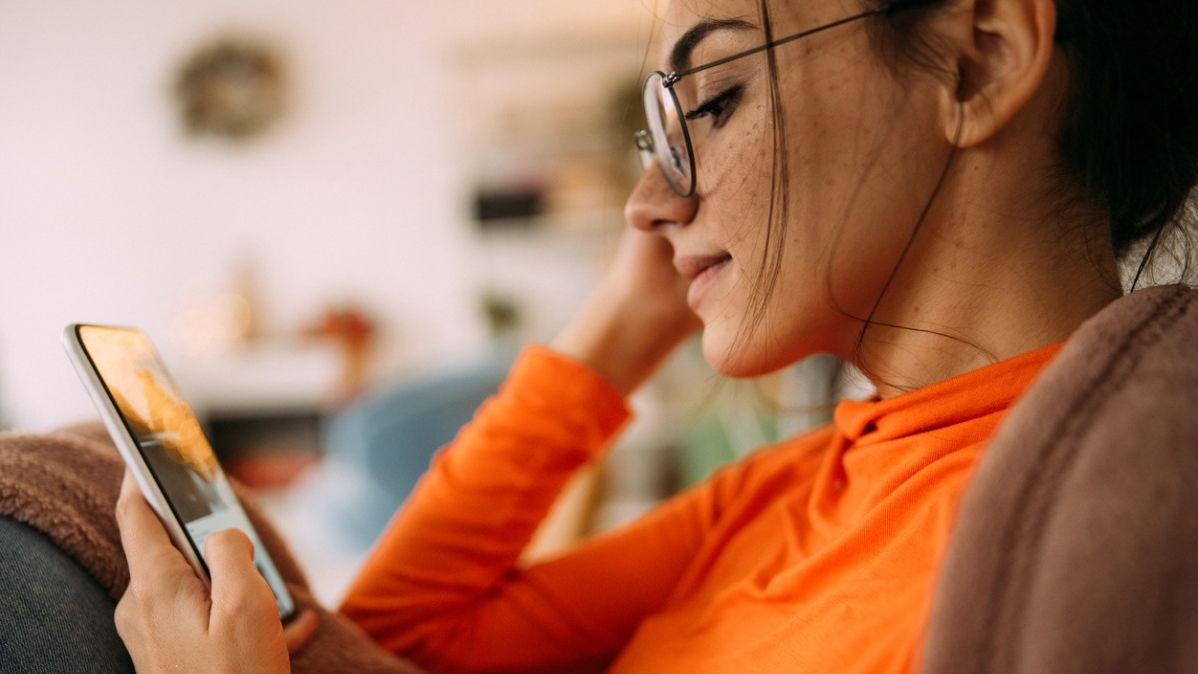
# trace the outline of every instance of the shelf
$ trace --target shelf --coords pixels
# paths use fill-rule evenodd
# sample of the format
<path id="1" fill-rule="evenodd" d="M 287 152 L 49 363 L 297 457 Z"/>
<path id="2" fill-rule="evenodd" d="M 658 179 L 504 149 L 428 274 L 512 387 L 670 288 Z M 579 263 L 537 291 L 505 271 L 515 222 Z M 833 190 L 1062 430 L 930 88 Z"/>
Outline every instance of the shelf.
<path id="1" fill-rule="evenodd" d="M 190 359 L 174 369 L 180 387 L 201 417 L 218 416 L 282 416 L 324 409 L 334 392 L 342 368 L 339 351 L 330 344 L 300 342 L 280 342 L 249 346 L 223 354 Z"/>

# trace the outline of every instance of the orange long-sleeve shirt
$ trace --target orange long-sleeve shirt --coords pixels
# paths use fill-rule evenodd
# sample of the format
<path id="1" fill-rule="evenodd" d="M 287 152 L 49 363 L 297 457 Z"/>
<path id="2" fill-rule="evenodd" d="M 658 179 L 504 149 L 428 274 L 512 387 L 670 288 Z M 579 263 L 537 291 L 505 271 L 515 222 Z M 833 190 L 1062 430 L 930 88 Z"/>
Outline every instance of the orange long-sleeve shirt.
<path id="1" fill-rule="evenodd" d="M 503 388 L 438 456 L 406 505 L 388 527 L 347 595 L 342 610 L 385 647 L 437 672 L 609 671 L 620 673 L 909 672 L 918 652 L 938 561 L 947 542 L 957 502 L 973 466 L 1006 410 L 1062 345 L 1054 344 L 890 399 L 839 402 L 831 425 L 775 445 L 720 471 L 703 484 L 677 496 L 632 525 L 588 540 L 562 556 L 521 569 L 520 553 L 573 471 L 599 455 L 630 414 L 622 398 L 594 372 L 544 348 L 524 352 Z"/>

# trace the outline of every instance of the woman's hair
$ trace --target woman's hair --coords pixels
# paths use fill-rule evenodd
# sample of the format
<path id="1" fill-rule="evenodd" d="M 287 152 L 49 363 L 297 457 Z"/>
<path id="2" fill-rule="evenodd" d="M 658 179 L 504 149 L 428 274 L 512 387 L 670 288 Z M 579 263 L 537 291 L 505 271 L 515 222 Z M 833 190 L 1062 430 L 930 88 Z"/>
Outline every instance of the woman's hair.
<path id="1" fill-rule="evenodd" d="M 1077 207 L 1109 217 L 1109 240 L 1121 262 L 1146 245 L 1131 288 L 1162 240 L 1170 239 L 1181 278 L 1185 277 L 1195 213 L 1190 198 L 1198 179 L 1198 5 L 1192 0 L 1141 0 L 1135 3 L 1100 0 L 1057 0 L 1057 42 L 1066 56 L 1069 82 L 1057 133 L 1058 162 L 1062 210 Z M 868 19 L 874 55 L 897 76 L 920 71 L 955 79 L 956 73 L 945 72 L 936 37 L 926 26 L 930 17 L 953 6 L 953 0 L 862 0 L 866 9 L 890 9 Z M 761 324 L 780 269 L 789 177 L 786 158 L 785 113 L 779 93 L 776 64 L 771 55 L 768 65 L 769 96 L 774 124 L 773 174 L 762 278 L 751 301 L 749 319 L 742 328 L 742 338 Z M 859 351 L 868 326 L 880 324 L 872 318 L 890 282 L 886 282 L 867 316 L 850 316 L 864 322 L 856 344 Z M 766 41 L 773 39 L 767 0 L 757 0 Z M 890 273 L 892 279 L 922 224 L 922 215 Z M 929 207 L 940 187 L 940 182 L 928 199 Z M 947 174 L 953 160 L 951 154 L 944 169 Z"/>
<path id="2" fill-rule="evenodd" d="M 1153 237 L 1165 227 L 1183 225 L 1192 215 L 1185 208 L 1198 177 L 1198 6 L 1191 0 L 1143 0 L 1134 3 L 1085 0 L 1057 0 L 1057 40 L 1067 59 L 1069 82 L 1057 143 L 1063 185 L 1100 212 L 1110 216 L 1110 240 L 1117 258 L 1127 256 L 1137 242 Z M 952 5 L 951 0 L 866 0 L 876 8 L 892 8 L 873 23 L 877 55 L 895 67 L 913 66 L 927 70 L 936 68 L 935 41 L 923 27 L 928 14 Z"/>

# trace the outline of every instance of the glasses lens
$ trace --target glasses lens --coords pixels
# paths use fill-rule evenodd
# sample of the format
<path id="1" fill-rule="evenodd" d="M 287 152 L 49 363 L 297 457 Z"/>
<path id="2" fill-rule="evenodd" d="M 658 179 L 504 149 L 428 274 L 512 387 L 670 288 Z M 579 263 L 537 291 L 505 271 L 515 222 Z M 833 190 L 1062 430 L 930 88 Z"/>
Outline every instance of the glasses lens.
<path id="1" fill-rule="evenodd" d="M 654 153 L 655 146 L 652 137 L 651 132 L 647 130 L 641 130 L 634 136 L 634 140 L 640 161 L 642 169 L 646 171 L 656 162 L 655 151 Z"/>
<path id="2" fill-rule="evenodd" d="M 681 111 L 676 98 L 670 90 L 664 86 L 664 76 L 658 72 L 650 75 L 646 80 L 643 95 L 649 131 L 652 137 L 655 158 L 674 191 L 685 196 L 693 192 L 692 160 Z"/>

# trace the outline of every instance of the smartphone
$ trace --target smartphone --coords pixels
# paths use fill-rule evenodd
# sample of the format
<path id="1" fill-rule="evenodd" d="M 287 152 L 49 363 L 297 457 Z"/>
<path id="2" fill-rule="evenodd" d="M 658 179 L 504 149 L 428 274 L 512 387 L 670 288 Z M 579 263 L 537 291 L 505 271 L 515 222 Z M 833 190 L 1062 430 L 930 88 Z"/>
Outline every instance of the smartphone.
<path id="1" fill-rule="evenodd" d="M 180 395 L 149 338 L 137 329 L 102 325 L 71 324 L 64 331 L 65 347 L 108 431 L 147 502 L 157 514 L 176 545 L 204 583 L 210 584 L 209 571 L 203 555 L 205 539 L 215 532 L 235 527 L 247 535 L 255 547 L 254 563 L 274 593 L 280 617 L 286 622 L 295 612 L 295 606 L 283 580 L 236 497 L 193 411 Z"/>

